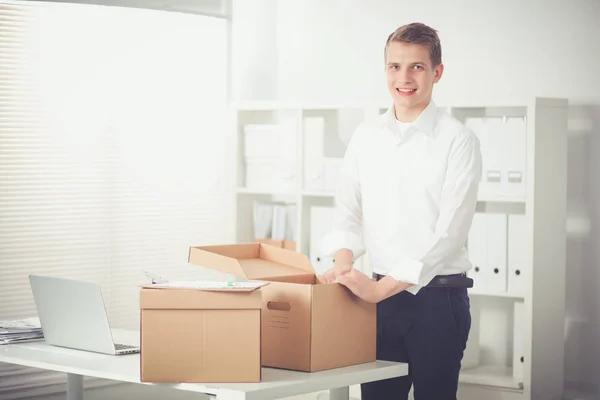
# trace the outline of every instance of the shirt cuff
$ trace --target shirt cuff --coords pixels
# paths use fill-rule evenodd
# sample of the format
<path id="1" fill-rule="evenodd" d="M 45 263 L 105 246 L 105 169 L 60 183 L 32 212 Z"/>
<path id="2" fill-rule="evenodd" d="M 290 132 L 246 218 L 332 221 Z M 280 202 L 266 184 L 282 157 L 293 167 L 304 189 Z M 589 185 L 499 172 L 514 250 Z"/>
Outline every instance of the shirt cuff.
<path id="1" fill-rule="evenodd" d="M 416 260 L 405 259 L 398 263 L 395 267 L 391 269 L 388 275 L 398 281 L 412 284 L 417 285 L 421 284 L 421 276 L 423 269 L 423 263 Z"/>
<path id="2" fill-rule="evenodd" d="M 361 236 L 352 232 L 344 231 L 334 231 L 326 235 L 325 235 L 321 243 L 321 249 L 324 255 L 334 257 L 337 251 L 344 248 L 352 251 L 354 261 L 365 253 L 365 248 Z"/>

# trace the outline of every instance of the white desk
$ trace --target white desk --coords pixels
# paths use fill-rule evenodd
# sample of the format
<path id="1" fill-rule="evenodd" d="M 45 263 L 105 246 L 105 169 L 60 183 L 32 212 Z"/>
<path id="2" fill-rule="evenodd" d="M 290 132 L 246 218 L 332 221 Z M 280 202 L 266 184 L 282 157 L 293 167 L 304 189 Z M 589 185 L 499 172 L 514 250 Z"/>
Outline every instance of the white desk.
<path id="1" fill-rule="evenodd" d="M 61 348 L 50 346 L 43 342 L 20 343 L 0 346 L 0 362 L 3 362 L 67 373 L 67 400 L 83 400 L 83 376 L 150 385 L 159 385 L 176 389 L 202 393 L 214 396 L 218 400 L 260 400 L 276 399 L 326 390 L 330 390 L 330 400 L 345 400 L 349 398 L 349 386 L 406 375 L 408 371 L 408 365 L 404 363 L 395 363 L 381 361 L 314 373 L 307 373 L 267 368 L 263 368 L 263 378 L 261 383 L 211 384 L 157 384 L 140 382 L 140 363 L 139 354 L 114 356 Z M 123 343 L 135 344 L 139 343 L 139 333 L 134 331 L 124 331 L 114 330 L 115 339 Z"/>

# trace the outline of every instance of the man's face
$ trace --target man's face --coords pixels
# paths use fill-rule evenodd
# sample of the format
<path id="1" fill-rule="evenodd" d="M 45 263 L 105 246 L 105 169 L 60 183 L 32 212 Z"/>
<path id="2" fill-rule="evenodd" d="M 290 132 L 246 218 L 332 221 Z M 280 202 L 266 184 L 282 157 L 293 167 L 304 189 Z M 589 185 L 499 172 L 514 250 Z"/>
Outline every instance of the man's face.
<path id="1" fill-rule="evenodd" d="M 415 108 L 424 109 L 430 101 L 434 84 L 438 82 L 441 77 L 443 70 L 443 64 L 433 68 L 430 57 L 428 46 L 424 45 L 402 43 L 400 42 L 389 42 L 386 52 L 386 72 L 388 89 L 397 107 L 406 108 Z"/>

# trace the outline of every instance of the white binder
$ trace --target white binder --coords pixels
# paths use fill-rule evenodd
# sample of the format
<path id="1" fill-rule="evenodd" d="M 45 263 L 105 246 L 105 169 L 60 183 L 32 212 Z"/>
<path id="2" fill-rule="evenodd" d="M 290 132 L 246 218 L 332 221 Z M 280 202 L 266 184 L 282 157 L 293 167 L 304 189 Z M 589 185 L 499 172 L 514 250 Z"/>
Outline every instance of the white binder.
<path id="1" fill-rule="evenodd" d="M 521 117 L 511 117 L 506 120 L 504 136 L 504 141 L 507 146 L 507 151 L 503 154 L 505 174 L 506 174 L 505 192 L 507 196 L 522 197 L 526 196 L 526 170 L 527 148 L 526 125 L 525 119 Z"/>
<path id="2" fill-rule="evenodd" d="M 507 218 L 506 214 L 498 213 L 489 213 L 477 212 L 474 217 L 472 226 L 469 234 L 467 247 L 470 260 L 474 268 L 468 273 L 474 280 L 473 290 L 477 292 L 490 293 L 505 292 L 507 289 Z"/>
<path id="3" fill-rule="evenodd" d="M 530 269 L 528 264 L 527 255 L 527 244 L 526 240 L 527 234 L 527 229 L 526 216 L 523 214 L 510 214 L 508 221 L 508 286 L 507 290 L 511 293 L 522 295 L 525 293 L 525 283 Z"/>
<path id="4" fill-rule="evenodd" d="M 486 214 L 477 212 L 474 216 L 471 228 L 469 233 L 467 245 L 468 253 L 470 261 L 473 265 L 473 269 L 469 271 L 468 275 L 473 279 L 473 291 L 482 292 L 486 291 L 485 278 L 483 271 L 487 263 L 487 241 Z"/>
<path id="5" fill-rule="evenodd" d="M 486 214 L 487 222 L 487 264 L 484 271 L 486 283 L 489 291 L 494 292 L 505 292 L 507 289 L 507 215 L 498 213 Z"/>

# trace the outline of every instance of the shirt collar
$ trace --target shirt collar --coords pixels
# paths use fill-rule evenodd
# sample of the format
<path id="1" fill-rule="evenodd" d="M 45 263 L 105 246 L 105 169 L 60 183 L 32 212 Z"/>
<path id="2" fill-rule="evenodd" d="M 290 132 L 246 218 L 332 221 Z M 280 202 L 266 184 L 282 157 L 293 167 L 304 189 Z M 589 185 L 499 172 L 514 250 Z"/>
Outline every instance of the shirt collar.
<path id="1" fill-rule="evenodd" d="M 415 129 L 428 135 L 433 136 L 437 118 L 437 107 L 434 101 L 431 99 L 428 105 L 411 125 L 411 128 Z M 393 104 L 383 115 L 382 121 L 383 125 L 390 129 L 394 132 L 398 131 Z"/>

